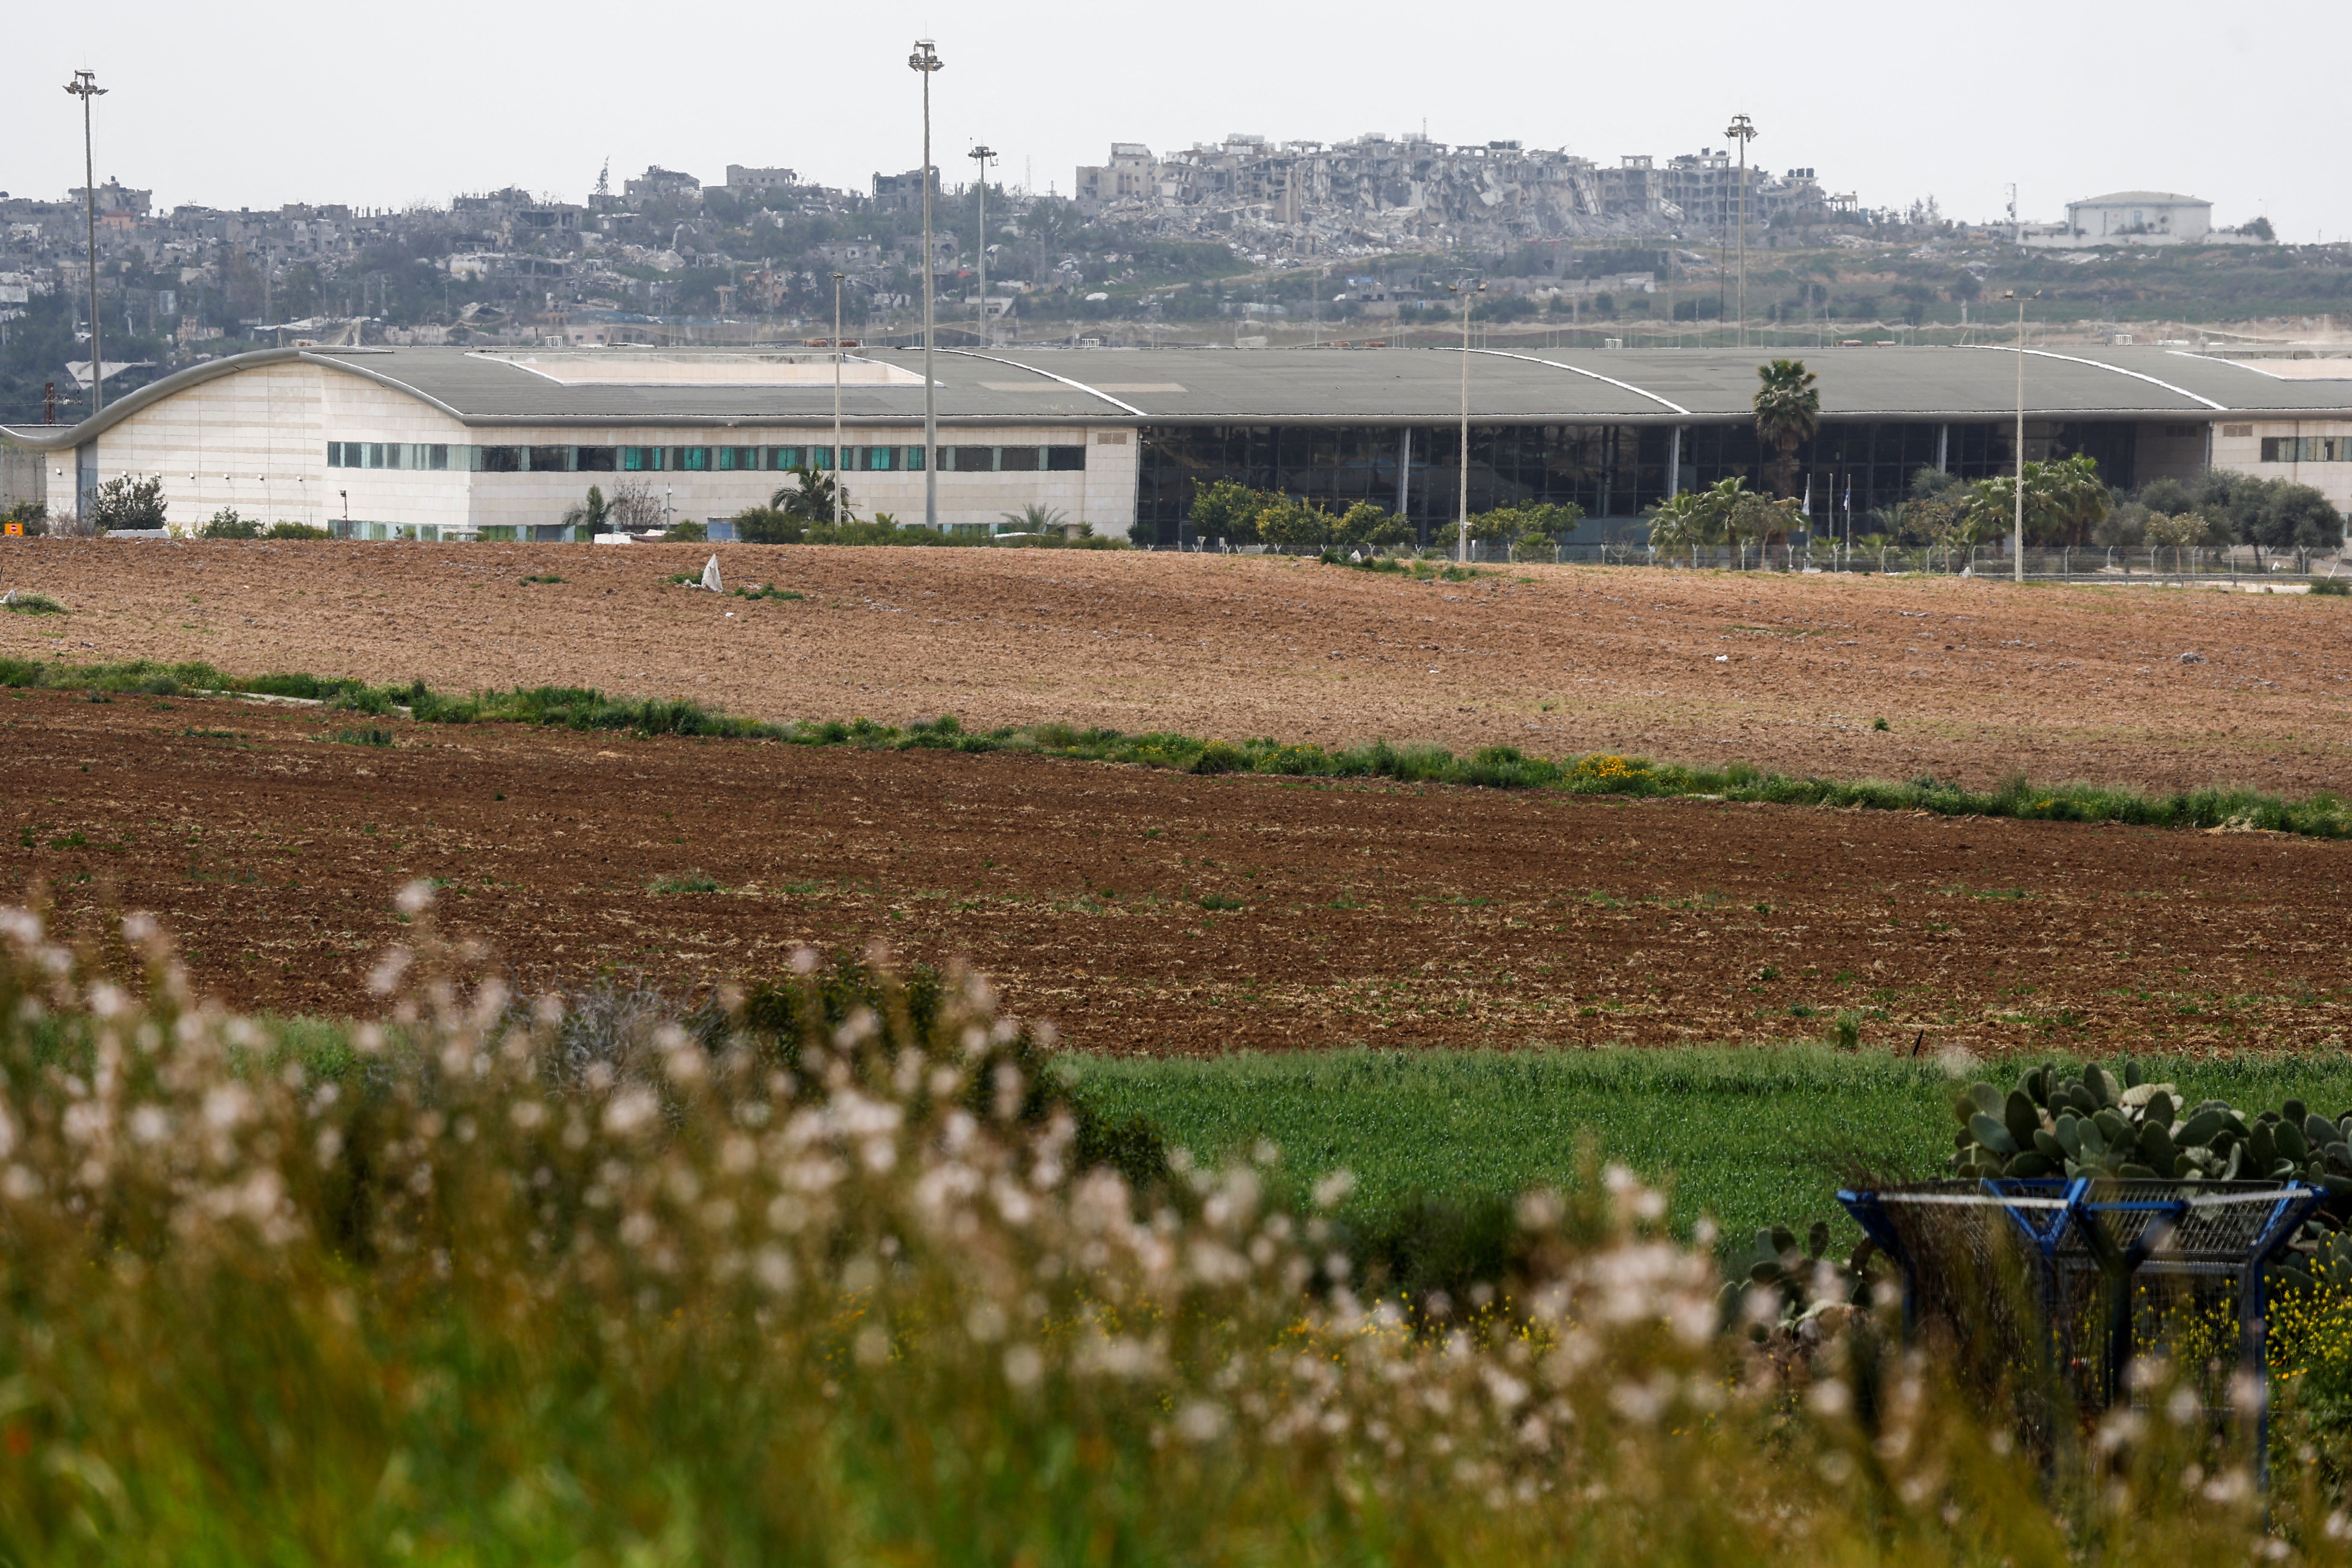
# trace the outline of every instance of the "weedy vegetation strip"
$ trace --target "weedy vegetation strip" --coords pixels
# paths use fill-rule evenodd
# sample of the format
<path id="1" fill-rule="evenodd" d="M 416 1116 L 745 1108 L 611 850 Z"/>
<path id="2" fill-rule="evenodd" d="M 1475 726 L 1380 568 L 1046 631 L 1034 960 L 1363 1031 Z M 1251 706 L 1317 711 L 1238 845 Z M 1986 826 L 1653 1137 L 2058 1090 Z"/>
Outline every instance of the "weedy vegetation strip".
<path id="1" fill-rule="evenodd" d="M 29 912 L 0 910 L 0 1550 L 10 1562 L 1266 1563 L 2048 1564 L 2153 1561 L 2352 1561 L 2333 1468 L 2293 1459 L 2305 1428 L 2275 1421 L 2286 1458 L 2264 1497 L 2246 1438 L 2152 1368 L 2141 1405 L 2035 1453 L 1953 1386 L 1932 1352 L 1898 1345 L 1891 1306 L 1838 1307 L 1832 1337 L 1741 1332 L 1754 1305 L 1724 1293 L 1706 1237 L 1672 1238 L 1662 1196 L 1622 1169 L 1521 1194 L 1509 1214 L 1511 1277 L 1485 1299 L 1412 1309 L 1360 1288 L 1331 1244 L 1336 1177 L 1299 1206 L 1270 1201 L 1271 1150 L 1243 1163 L 1181 1162 L 1141 1185 L 1086 1154 L 1076 1112 L 1039 1068 L 1042 1033 L 1001 1015 L 976 975 L 847 988 L 805 972 L 685 1016 L 622 1002 L 585 1018 L 557 998 L 519 999 L 435 939 L 428 889 L 401 894 L 415 948 L 386 952 L 371 983 L 386 1023 L 293 1040 L 196 1000 L 153 925 L 134 915 L 93 952 L 60 949 Z"/>
<path id="2" fill-rule="evenodd" d="M 371 714 L 404 711 L 420 723 L 509 722 L 590 731 L 769 741 L 797 745 L 1019 752 L 1147 766 L 1191 773 L 1445 784 L 1641 797 L 1684 798 L 2179 828 L 2263 830 L 2325 838 L 2352 837 L 2352 807 L 2331 791 L 2295 800 L 2252 790 L 2218 787 L 2165 795 L 2084 783 L 2035 784 L 2018 774 L 1986 791 L 1925 775 L 1906 781 L 1795 778 L 1737 763 L 1700 768 L 1605 752 L 1550 760 L 1497 745 L 1463 756 L 1437 745 L 1377 742 L 1338 749 L 1264 738 L 1232 742 L 1157 731 L 1132 733 L 1052 722 L 967 732 L 953 714 L 899 727 L 867 720 L 768 721 L 717 713 L 690 700 L 614 698 L 590 688 L 535 687 L 451 696 L 420 682 L 397 687 L 292 673 L 238 678 L 204 663 L 75 665 L 0 658 L 0 687 L 168 695 L 213 692 L 293 697 Z"/>

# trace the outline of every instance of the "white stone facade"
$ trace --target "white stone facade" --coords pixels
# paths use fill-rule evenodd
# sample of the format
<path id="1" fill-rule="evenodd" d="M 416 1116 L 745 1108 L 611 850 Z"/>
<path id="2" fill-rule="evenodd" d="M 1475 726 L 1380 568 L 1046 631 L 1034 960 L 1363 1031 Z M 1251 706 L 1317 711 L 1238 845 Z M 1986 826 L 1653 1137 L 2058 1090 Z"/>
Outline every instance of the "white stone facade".
<path id="1" fill-rule="evenodd" d="M 791 476 L 766 470 L 471 472 L 457 458 L 449 468 L 329 466 L 329 442 L 466 447 L 630 447 L 832 446 L 831 423 L 789 426 L 715 421 L 707 426 L 468 426 L 417 398 L 325 363 L 293 362 L 243 370 L 196 384 L 143 409 L 98 437 L 97 477 L 161 474 L 173 527 L 199 528 L 225 506 L 254 520 L 325 525 L 341 520 L 434 531 L 554 527 L 591 487 L 642 482 L 665 498 L 677 521 L 721 519 L 766 501 Z M 1135 518 L 1139 447 L 1134 428 L 1044 424 L 940 428 L 940 447 L 1084 447 L 1084 469 L 939 473 L 939 518 L 943 526 L 993 524 L 1034 503 L 1053 509 L 1104 535 L 1122 535 Z M 862 520 L 885 511 L 905 525 L 924 521 L 924 473 L 900 470 L 845 475 L 849 502 Z M 920 423 L 846 426 L 845 446 L 920 447 Z M 73 494 L 74 453 L 47 453 L 52 497 Z"/>
<path id="2" fill-rule="evenodd" d="M 2265 479 L 2285 479 L 2318 489 L 2339 512 L 2352 514 L 2352 420 L 2318 418 L 2291 421 L 2225 422 L 2213 426 L 2211 467 L 2240 471 Z M 2279 455 L 2267 461 L 2264 457 L 2265 440 L 2276 443 L 2270 450 Z"/>

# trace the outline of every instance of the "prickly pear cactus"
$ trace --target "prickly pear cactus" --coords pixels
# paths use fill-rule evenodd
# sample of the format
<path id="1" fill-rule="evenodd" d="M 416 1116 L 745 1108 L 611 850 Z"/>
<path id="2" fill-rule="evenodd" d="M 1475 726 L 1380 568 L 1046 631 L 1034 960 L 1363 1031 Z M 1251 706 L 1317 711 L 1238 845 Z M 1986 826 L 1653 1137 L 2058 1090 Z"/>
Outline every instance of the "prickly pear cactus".
<path id="1" fill-rule="evenodd" d="M 2175 1085 L 2144 1082 L 2137 1065 L 2126 1062 L 2121 1079 L 2095 1062 L 2072 1078 L 2047 1065 L 2031 1069 L 2007 1092 L 1979 1081 L 1954 1103 L 1959 1126 L 1951 1167 L 1960 1176 L 2142 1178 L 2188 1182 L 2298 1178 L 2326 1188 L 2334 1199 L 2352 1198 L 2352 1110 L 2331 1121 L 2295 1099 L 2250 1118 L 2220 1100 L 2184 1106 Z"/>

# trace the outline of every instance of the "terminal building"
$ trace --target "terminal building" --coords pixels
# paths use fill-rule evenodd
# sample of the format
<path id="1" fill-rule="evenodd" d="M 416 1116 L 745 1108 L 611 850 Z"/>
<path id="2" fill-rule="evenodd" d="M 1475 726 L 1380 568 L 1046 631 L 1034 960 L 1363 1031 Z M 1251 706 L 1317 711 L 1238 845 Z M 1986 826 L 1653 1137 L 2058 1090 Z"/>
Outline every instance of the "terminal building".
<path id="1" fill-rule="evenodd" d="M 1544 501 L 1579 506 L 1586 540 L 1638 537 L 1643 514 L 1677 491 L 1762 471 L 1751 410 L 1758 363 L 1776 353 L 1801 353 L 1820 377 L 1821 432 L 1800 455 L 1800 484 L 1822 524 L 1898 501 L 1917 468 L 1939 467 L 1973 480 L 2013 466 L 2019 358 L 2012 349 L 1946 347 L 1815 350 L 1475 350 L 1469 356 L 1470 439 L 1462 443 L 1460 350 L 940 350 L 936 355 L 937 449 L 925 447 L 920 352 L 851 353 L 839 368 L 839 441 L 835 443 L 835 365 L 825 351 L 424 348 L 272 349 L 203 363 L 142 388 L 78 426 L 0 428 L 17 488 L 29 464 L 53 510 L 81 510 L 99 483 L 120 475 L 161 475 L 173 526 L 198 527 L 221 509 L 369 538 L 556 538 L 590 486 L 643 485 L 675 520 L 722 521 L 792 483 L 792 468 L 839 468 L 856 515 L 922 522 L 927 466 L 935 467 L 941 526 L 991 526 L 1035 504 L 1112 535 L 1139 521 L 1161 543 L 1191 542 L 1185 519 L 1199 486 L 1227 479 L 1341 508 L 1366 500 L 1406 515 L 1427 538 L 1454 519 L 1465 461 L 1472 510 Z M 2220 467 L 2314 484 L 2340 511 L 2352 510 L 2352 360 L 2227 358 L 2178 348 L 2030 349 L 2024 357 L 2027 458 L 2089 454 L 2118 488 Z"/>

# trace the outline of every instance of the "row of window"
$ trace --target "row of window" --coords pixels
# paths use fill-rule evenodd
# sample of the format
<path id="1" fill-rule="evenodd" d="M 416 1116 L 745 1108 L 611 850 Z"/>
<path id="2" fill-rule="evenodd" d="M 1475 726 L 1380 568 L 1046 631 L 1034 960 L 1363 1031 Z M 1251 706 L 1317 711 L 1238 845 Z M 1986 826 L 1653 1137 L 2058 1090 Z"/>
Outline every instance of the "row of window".
<path id="1" fill-rule="evenodd" d="M 2285 437 L 2263 438 L 2261 444 L 2261 460 L 2266 463 L 2311 463 L 2352 462 L 2352 437 Z"/>
<path id="2" fill-rule="evenodd" d="M 499 446 L 330 441 L 327 460 L 329 468 L 478 472 L 628 472 L 784 471 L 802 467 L 829 470 L 836 466 L 833 446 L 751 447 L 625 447 Z M 959 446 L 937 447 L 942 472 L 1083 471 L 1087 448 L 1081 445 L 1026 446 Z M 846 469 L 864 472 L 920 472 L 926 451 L 921 446 L 858 446 L 841 448 Z"/>

